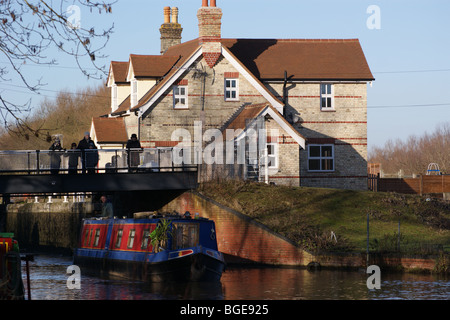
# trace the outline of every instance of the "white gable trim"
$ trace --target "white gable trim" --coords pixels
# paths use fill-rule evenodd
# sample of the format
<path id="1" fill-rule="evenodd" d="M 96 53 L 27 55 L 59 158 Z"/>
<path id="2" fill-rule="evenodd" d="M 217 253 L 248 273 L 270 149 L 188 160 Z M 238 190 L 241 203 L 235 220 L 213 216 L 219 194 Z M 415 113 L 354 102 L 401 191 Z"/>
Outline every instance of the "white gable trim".
<path id="1" fill-rule="evenodd" d="M 159 99 L 161 95 L 169 89 L 173 84 L 186 70 L 189 67 L 201 56 L 202 52 L 201 47 L 199 47 L 196 52 L 194 52 L 191 56 L 182 66 L 178 67 L 178 70 L 159 88 L 157 92 L 155 92 L 149 101 L 139 108 L 139 118 Z"/>
<path id="2" fill-rule="evenodd" d="M 277 111 L 283 114 L 283 105 L 270 94 L 267 89 L 256 80 L 242 65 L 238 62 L 234 56 L 232 56 L 228 50 L 222 46 L 222 54 L 233 66 L 233 67 L 237 69 L 239 73 L 243 75 L 254 87 L 271 105 L 275 107 Z"/>
<path id="3" fill-rule="evenodd" d="M 135 78 L 134 75 L 134 70 L 132 64 L 131 57 L 130 57 L 128 66 L 127 77 L 127 82 L 129 82 Z"/>
<path id="4" fill-rule="evenodd" d="M 260 114 L 246 126 L 249 127 L 255 122 L 257 118 L 262 117 L 268 114 L 275 120 L 280 127 L 284 130 L 305 150 L 306 148 L 306 142 L 304 138 L 296 131 L 289 125 L 284 121 L 282 117 L 278 112 L 267 106 Z M 238 134 L 235 138 L 235 140 L 239 140 L 245 137 L 246 132 L 247 128 L 246 128 Z"/>
<path id="5" fill-rule="evenodd" d="M 264 116 L 268 113 L 280 126 L 280 127 L 288 133 L 303 149 L 306 149 L 306 142 L 304 138 L 296 131 L 282 119 L 281 115 L 269 107 L 265 107 L 267 108 L 263 111 L 261 115 Z"/>
<path id="6" fill-rule="evenodd" d="M 113 87 L 111 86 L 115 84 L 114 74 L 113 73 L 112 63 L 111 63 L 109 71 L 108 78 L 106 86 L 109 87 Z"/>

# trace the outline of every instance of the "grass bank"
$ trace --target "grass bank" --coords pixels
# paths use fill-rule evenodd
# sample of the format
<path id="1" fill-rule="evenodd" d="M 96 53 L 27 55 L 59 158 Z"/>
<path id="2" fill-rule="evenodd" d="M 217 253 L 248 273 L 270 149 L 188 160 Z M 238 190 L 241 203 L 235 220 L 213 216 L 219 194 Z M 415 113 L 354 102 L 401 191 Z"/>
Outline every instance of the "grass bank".
<path id="1" fill-rule="evenodd" d="M 370 250 L 378 252 L 393 252 L 398 250 L 398 242 L 400 238 L 400 252 L 416 254 L 436 253 L 440 251 L 450 252 L 450 202 L 411 195 L 405 195 L 390 193 L 376 193 L 368 191 L 358 191 L 314 188 L 277 186 L 243 181 L 223 181 L 202 184 L 198 191 L 220 203 L 251 217 L 291 240 L 301 247 L 310 251 L 341 251 L 358 252 L 366 250 L 367 232 L 367 216 L 369 216 L 370 230 Z M 400 234 L 397 233 L 400 220 Z"/>

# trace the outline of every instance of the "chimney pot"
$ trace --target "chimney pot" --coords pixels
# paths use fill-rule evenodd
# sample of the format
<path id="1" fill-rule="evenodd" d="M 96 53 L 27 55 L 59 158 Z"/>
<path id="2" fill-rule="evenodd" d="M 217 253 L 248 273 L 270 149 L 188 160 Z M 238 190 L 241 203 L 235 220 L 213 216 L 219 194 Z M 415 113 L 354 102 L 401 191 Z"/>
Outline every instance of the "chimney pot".
<path id="1" fill-rule="evenodd" d="M 170 7 L 164 7 L 164 23 L 170 23 L 170 17 L 171 11 Z"/>
<path id="2" fill-rule="evenodd" d="M 177 7 L 173 7 L 172 10 L 172 23 L 176 23 L 177 25 L 178 21 L 178 9 Z"/>
<path id="3" fill-rule="evenodd" d="M 216 7 L 216 0 L 211 0 L 211 7 Z"/>
<path id="4" fill-rule="evenodd" d="M 208 7 L 209 5 L 208 4 L 208 0 L 202 0 L 202 7 Z"/>
<path id="5" fill-rule="evenodd" d="M 171 7 L 164 7 L 164 22 L 161 26 L 160 30 L 161 36 L 161 49 L 160 53 L 162 54 L 166 52 L 170 47 L 181 43 L 181 36 L 182 30 L 181 26 L 178 22 L 178 13 L 179 11 L 177 7 L 169 8 Z"/>

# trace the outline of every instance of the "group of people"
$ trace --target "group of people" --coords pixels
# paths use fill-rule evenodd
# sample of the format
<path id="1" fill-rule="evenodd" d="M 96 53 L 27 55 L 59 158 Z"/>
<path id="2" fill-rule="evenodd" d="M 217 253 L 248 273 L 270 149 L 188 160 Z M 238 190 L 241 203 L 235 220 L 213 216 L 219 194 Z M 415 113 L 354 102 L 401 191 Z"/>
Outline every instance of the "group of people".
<path id="1" fill-rule="evenodd" d="M 71 145 L 71 149 L 63 155 L 68 157 L 68 174 L 77 174 L 78 168 L 79 158 L 81 158 L 82 170 L 83 175 L 87 172 L 89 174 L 94 173 L 99 160 L 99 156 L 96 145 L 90 136 L 90 133 L 86 131 L 83 139 L 79 141 L 78 146 L 74 141 Z M 61 155 L 57 152 L 50 152 L 50 170 L 52 174 L 58 174 L 60 169 L 61 161 Z M 142 148 L 136 134 L 132 134 L 130 140 L 128 140 L 126 147 L 127 149 L 134 148 Z M 50 147 L 49 151 L 66 151 L 62 146 L 59 138 L 57 137 Z M 128 161 L 129 167 L 136 166 L 139 161 L 139 154 L 134 153 L 129 156 Z"/>

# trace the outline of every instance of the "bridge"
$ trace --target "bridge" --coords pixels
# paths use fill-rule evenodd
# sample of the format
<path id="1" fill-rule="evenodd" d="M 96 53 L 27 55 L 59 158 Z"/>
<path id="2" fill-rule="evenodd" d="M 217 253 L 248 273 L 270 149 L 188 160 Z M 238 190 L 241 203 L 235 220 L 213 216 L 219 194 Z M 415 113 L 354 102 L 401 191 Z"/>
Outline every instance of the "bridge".
<path id="1" fill-rule="evenodd" d="M 90 192 L 150 191 L 155 190 L 189 190 L 197 187 L 197 166 L 173 163 L 175 148 L 146 148 L 144 149 L 93 149 L 82 151 L 73 149 L 60 151 L 34 150 L 0 151 L 0 194 L 32 194 Z"/>

